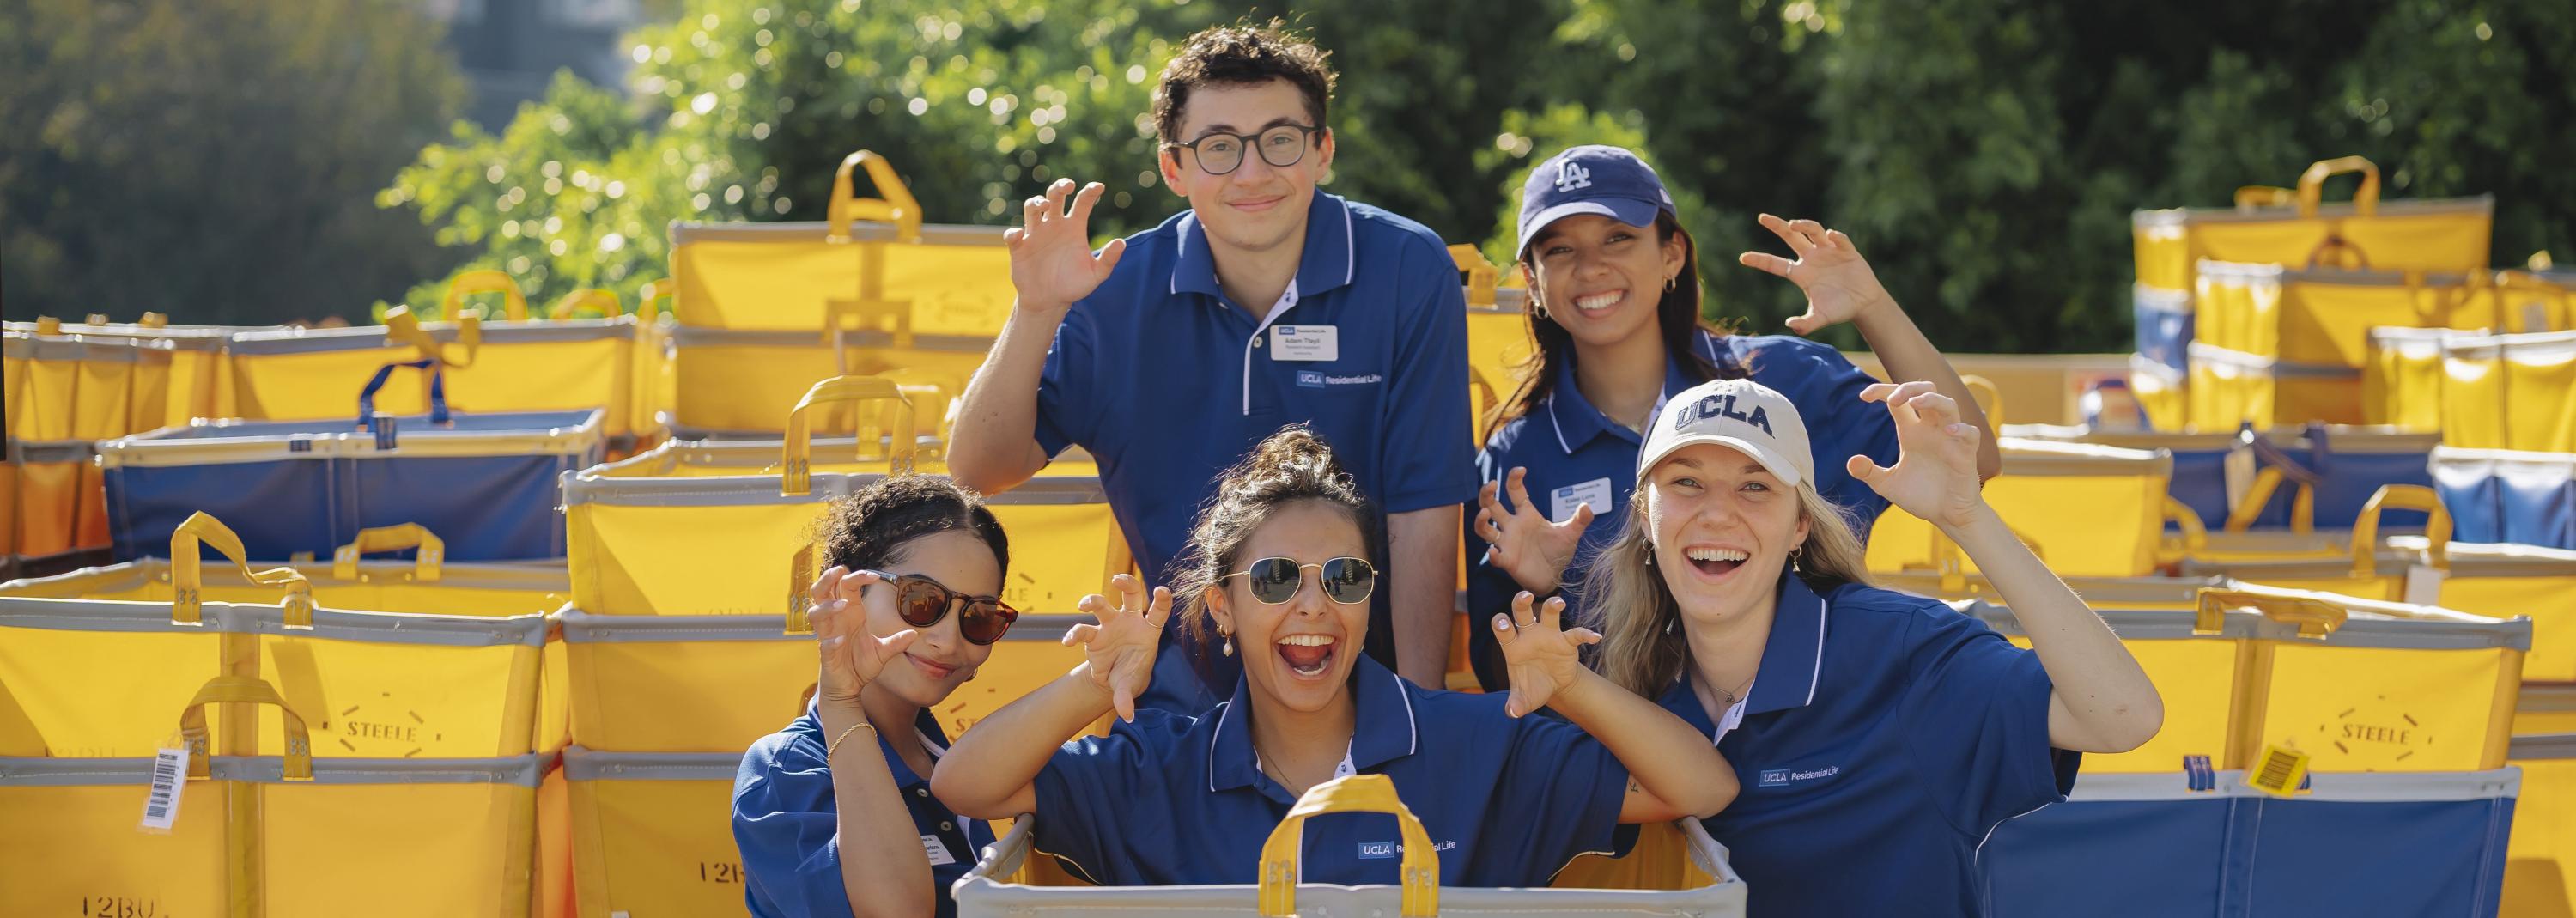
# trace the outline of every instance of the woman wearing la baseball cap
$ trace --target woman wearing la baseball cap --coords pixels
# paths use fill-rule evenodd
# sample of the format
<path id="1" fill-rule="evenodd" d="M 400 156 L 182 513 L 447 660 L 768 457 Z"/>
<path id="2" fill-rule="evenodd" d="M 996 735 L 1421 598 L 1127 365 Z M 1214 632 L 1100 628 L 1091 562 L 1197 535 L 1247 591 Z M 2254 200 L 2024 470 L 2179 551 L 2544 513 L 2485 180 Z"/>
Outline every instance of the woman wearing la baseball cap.
<path id="1" fill-rule="evenodd" d="M 1855 532 L 1815 488 L 1820 474 L 1799 405 L 1752 380 L 1713 380 L 1674 395 L 1652 421 L 1633 474 L 1636 496 L 1614 515 L 1621 532 L 1590 565 L 1588 625 L 1604 636 L 1594 666 L 1613 683 L 1651 698 L 1713 738 L 1743 788 L 1729 808 L 1703 820 L 1747 881 L 1753 915 L 1978 915 L 1974 851 L 1999 822 L 2064 798 L 2083 752 L 2126 752 L 2154 736 L 2163 718 L 2159 693 L 2109 628 L 2008 529 L 1982 498 L 1976 459 L 1982 432 L 1961 420 L 1959 403 L 1923 382 L 1870 385 L 1846 411 L 1872 411 L 1890 419 L 1901 447 L 1892 467 L 1855 454 L 1833 465 L 1901 509 L 1935 523 L 1993 583 L 2034 645 L 2020 650 L 1980 622 L 1930 598 L 1872 587 Z"/>
<path id="2" fill-rule="evenodd" d="M 1520 589 L 1544 595 L 1583 581 L 1584 560 L 1616 533 L 1614 509 L 1627 503 L 1642 421 L 1672 393 L 1710 379 L 1749 378 L 1785 394 L 1814 424 L 1819 494 L 1846 514 L 1864 536 L 1887 502 L 1840 469 L 1841 458 L 1856 454 L 1893 462 L 1897 440 L 1885 412 L 1857 410 L 1858 393 L 1876 381 L 1831 347 L 1796 335 L 1733 336 L 1702 325 L 1696 248 L 1656 173 L 1628 149 L 1595 145 L 1571 148 L 1539 164 L 1524 185 L 1515 255 L 1531 295 L 1528 322 L 1538 346 L 1536 366 L 1502 411 L 1478 460 L 1487 480 L 1466 533 L 1471 620 L 1502 612 Z M 1803 336 L 1840 321 L 1852 322 L 1895 380 L 1927 380 L 1960 402 L 1970 424 L 1986 428 L 1955 372 L 1887 293 L 1846 236 L 1809 221 L 1762 215 L 1760 223 L 1787 242 L 1796 260 L 1756 252 L 1740 255 L 1741 264 L 1790 279 L 1808 293 L 1809 311 L 1788 323 Z M 1487 690 L 1507 688 L 1507 673 L 1492 635 L 1471 628 L 1470 659 Z M 1980 445 L 1978 470 L 1990 478 L 2001 465 L 1991 445 Z M 1587 604 L 1577 589 L 1566 596 L 1577 613 Z"/>

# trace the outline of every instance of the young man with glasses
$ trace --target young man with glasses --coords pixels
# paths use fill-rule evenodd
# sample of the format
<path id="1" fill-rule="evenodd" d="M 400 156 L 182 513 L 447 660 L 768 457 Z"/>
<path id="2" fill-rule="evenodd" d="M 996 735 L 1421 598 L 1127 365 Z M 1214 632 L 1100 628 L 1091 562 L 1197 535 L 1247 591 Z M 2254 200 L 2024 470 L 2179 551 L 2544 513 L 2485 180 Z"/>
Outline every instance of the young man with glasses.
<path id="1" fill-rule="evenodd" d="M 1104 187 L 1063 180 L 1024 205 L 1024 225 L 1009 232 L 1018 304 L 960 405 L 948 461 L 957 481 L 991 494 L 1024 482 L 1067 446 L 1081 445 L 1098 460 L 1106 495 L 1149 584 L 1166 584 L 1194 517 L 1221 472 L 1282 425 L 1304 422 L 1323 437 L 1382 513 L 1384 587 L 1374 596 L 1368 652 L 1417 684 L 1439 688 L 1444 680 L 1454 604 L 1459 507 L 1477 491 L 1466 394 L 1464 303 L 1455 267 L 1436 233 L 1402 217 L 1318 191 L 1335 151 L 1325 114 L 1334 78 L 1321 50 L 1274 25 L 1217 27 L 1192 36 L 1164 71 L 1155 98 L 1160 176 L 1191 208 L 1153 229 L 1091 251 L 1087 220 Z M 1218 686 L 1232 686 L 1235 662 L 1173 634 L 1143 704 L 1193 714 L 1220 699 L 1197 679 L 1194 657 L 1205 656 Z"/>

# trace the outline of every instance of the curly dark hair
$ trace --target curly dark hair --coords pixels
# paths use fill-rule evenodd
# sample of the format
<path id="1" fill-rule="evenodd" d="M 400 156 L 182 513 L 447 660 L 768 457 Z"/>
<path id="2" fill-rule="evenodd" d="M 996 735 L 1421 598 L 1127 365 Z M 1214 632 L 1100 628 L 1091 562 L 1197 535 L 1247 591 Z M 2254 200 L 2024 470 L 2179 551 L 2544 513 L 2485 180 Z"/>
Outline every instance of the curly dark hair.
<path id="1" fill-rule="evenodd" d="M 1225 474 L 1192 529 L 1189 544 L 1174 565 L 1171 587 L 1192 643 L 1205 645 L 1209 619 L 1206 596 L 1239 561 L 1238 555 L 1251 533 L 1283 506 L 1302 501 L 1318 501 L 1344 513 L 1362 531 L 1367 557 L 1377 557 L 1378 528 L 1375 508 L 1334 457 L 1328 444 L 1300 423 L 1271 434 Z"/>
<path id="2" fill-rule="evenodd" d="M 982 497 L 943 476 L 903 475 L 880 480 L 832 502 L 819 524 L 819 536 L 825 551 L 825 564 L 851 569 L 880 569 L 904 557 L 911 542 L 945 531 L 970 531 L 989 545 L 1002 572 L 1006 575 L 1009 560 L 1006 534 Z"/>
<path id="3" fill-rule="evenodd" d="M 1265 23 L 1239 22 L 1235 25 L 1210 27 L 1190 36 L 1162 72 L 1153 100 L 1152 113 L 1160 140 L 1177 142 L 1184 109 L 1192 91 L 1204 86 L 1250 86 L 1285 79 L 1299 90 L 1315 127 L 1325 127 L 1328 104 L 1338 76 L 1328 64 L 1329 53 L 1317 47 L 1307 36 L 1291 31 L 1283 20 L 1273 19 Z"/>

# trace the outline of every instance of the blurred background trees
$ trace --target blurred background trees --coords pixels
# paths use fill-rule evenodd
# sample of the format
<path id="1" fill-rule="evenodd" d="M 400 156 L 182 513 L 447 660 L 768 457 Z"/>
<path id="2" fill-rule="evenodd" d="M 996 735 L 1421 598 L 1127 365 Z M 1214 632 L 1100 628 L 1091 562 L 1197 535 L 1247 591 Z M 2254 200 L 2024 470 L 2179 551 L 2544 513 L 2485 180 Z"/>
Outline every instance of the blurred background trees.
<path id="1" fill-rule="evenodd" d="M 1744 248 L 1778 249 L 1754 214 L 1812 216 L 1849 231 L 1938 344 L 1965 351 L 2125 350 L 2133 208 L 2225 204 L 2239 184 L 2289 184 L 2311 159 L 2359 153 L 2381 164 L 2389 197 L 2497 195 L 2497 260 L 2576 248 L 2576 8 L 2561 0 L 2386 0 L 2074 5 L 1998 0 L 1420 0 L 1189 0 L 654 0 L 615 51 L 632 67 L 618 86 L 561 75 L 505 123 L 446 127 L 461 92 L 407 5 L 385 0 L 24 0 L 29 12 L 0 22 L 0 303 L 11 317 L 155 308 L 210 322 L 366 314 L 377 301 L 432 306 L 452 270 L 502 267 L 540 300 L 599 285 L 626 296 L 666 271 L 670 221 L 817 220 L 841 156 L 864 147 L 890 157 L 934 222 L 1007 224 L 1017 201 L 1061 176 L 1108 184 L 1101 235 L 1147 228 L 1182 206 L 1155 178 L 1147 98 L 1173 42 L 1202 26 L 1248 15 L 1289 17 L 1331 50 L 1344 78 L 1332 117 L 1341 142 L 1330 190 L 1384 206 L 1503 256 L 1521 177 L 1538 159 L 1575 142 L 1639 147 L 1667 178 L 1701 247 L 1712 315 L 1769 332 L 1801 308 L 1790 286 L 1734 265 Z"/>

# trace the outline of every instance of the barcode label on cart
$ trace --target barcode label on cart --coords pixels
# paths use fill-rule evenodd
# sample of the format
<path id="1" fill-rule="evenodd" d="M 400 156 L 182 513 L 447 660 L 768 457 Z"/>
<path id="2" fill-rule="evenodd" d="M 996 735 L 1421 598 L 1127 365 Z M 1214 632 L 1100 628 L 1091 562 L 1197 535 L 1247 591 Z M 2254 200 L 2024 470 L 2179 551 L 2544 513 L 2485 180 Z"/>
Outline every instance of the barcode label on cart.
<path id="1" fill-rule="evenodd" d="M 159 748 L 155 757 L 140 829 L 147 832 L 162 833 L 170 832 L 178 811 L 190 750 L 182 748 Z"/>
<path id="2" fill-rule="evenodd" d="M 2277 746 L 2268 746 L 2261 757 L 2259 768 L 2248 778 L 2247 785 L 2271 795 L 2286 797 L 2295 795 L 2302 786 L 2308 769 L 2309 757 L 2302 753 Z"/>

